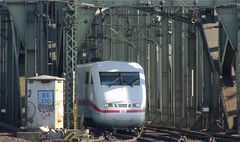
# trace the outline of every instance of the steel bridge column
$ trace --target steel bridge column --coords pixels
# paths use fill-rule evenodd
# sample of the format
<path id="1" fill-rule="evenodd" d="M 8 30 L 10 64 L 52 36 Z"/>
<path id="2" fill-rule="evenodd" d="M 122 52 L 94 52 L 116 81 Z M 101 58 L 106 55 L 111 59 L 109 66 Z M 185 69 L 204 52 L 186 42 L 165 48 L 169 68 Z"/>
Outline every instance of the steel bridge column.
<path id="1" fill-rule="evenodd" d="M 75 41 L 76 39 L 77 48 L 80 48 L 85 38 L 86 34 L 90 27 L 93 20 L 94 16 L 96 12 L 96 8 L 91 8 L 85 7 L 87 8 L 77 7 L 78 5 L 78 0 L 76 4 L 77 10 L 77 14 L 75 15 L 76 21 L 75 20 L 76 24 L 75 22 L 76 30 L 76 34 Z M 71 22 L 72 21 L 67 21 L 70 22 Z M 68 23 L 70 24 L 72 23 Z"/>
<path id="2" fill-rule="evenodd" d="M 163 100 L 161 98 L 162 94 L 161 96 L 161 78 L 163 78 L 159 76 L 161 76 L 161 65 L 162 57 L 161 59 L 162 53 L 161 55 L 162 51 L 162 48 L 160 44 L 161 34 L 161 19 L 159 19 L 158 24 L 156 31 L 156 43 L 157 41 L 156 50 L 156 78 L 155 76 L 156 84 L 156 89 L 155 87 L 156 93 L 156 98 L 155 102 L 156 100 L 157 110 L 158 110 L 156 115 L 158 115 L 159 119 L 158 119 L 161 123 L 162 121 L 162 104 Z"/>
<path id="3" fill-rule="evenodd" d="M 207 90 L 206 90 L 208 86 L 205 85 L 209 85 L 205 82 L 208 76 L 206 71 L 208 70 L 208 66 L 206 64 L 208 63 L 207 60 L 206 56 L 202 49 L 203 49 L 203 43 L 200 35 L 198 31 L 197 38 L 197 48 L 196 52 L 197 56 L 196 61 L 196 90 L 194 100 L 195 119 L 196 121 L 195 123 L 199 125 L 195 126 L 195 129 L 204 128 L 204 119 L 207 117 L 205 115 L 203 119 L 200 119 L 201 117 L 202 108 L 204 107 L 208 107 L 207 102 L 206 103 L 204 102 L 207 98 L 206 94 L 205 94 Z M 197 121 L 198 120 L 200 121 Z"/>
<path id="4" fill-rule="evenodd" d="M 169 23 L 169 19 L 163 16 L 161 26 L 162 35 L 160 43 L 161 45 L 161 52 L 160 73 L 161 86 L 160 88 L 161 94 L 160 92 L 161 97 L 160 97 L 162 105 L 162 110 L 161 117 L 163 122 L 168 122 L 170 115 L 170 103 L 169 105 L 170 100 L 169 83 L 169 30 L 168 32 L 169 26 L 168 28 Z"/>
<path id="5" fill-rule="evenodd" d="M 238 118 L 237 125 L 237 133 L 240 134 L 240 5 L 239 7 L 240 1 L 238 0 L 237 3 L 237 42 L 238 42 L 237 46 L 236 61 L 236 70 L 237 86 L 237 118 L 238 116 L 237 120 Z"/>
<path id="6" fill-rule="evenodd" d="M 159 28 L 160 30 L 159 24 L 154 22 L 155 21 L 150 20 L 148 25 L 150 26 L 149 45 L 150 43 L 150 67 L 149 71 L 150 77 L 150 97 L 149 96 L 151 102 L 150 111 L 151 120 L 156 120 L 156 119 L 158 116 L 158 99 L 157 95 L 159 95 L 156 88 L 157 86 L 157 54 L 158 56 L 157 51 L 158 49 L 156 48 L 159 48 L 159 44 L 158 43 L 160 39 L 158 35 L 160 34 L 159 31 L 160 33 Z M 155 17 L 151 16 L 151 20 L 152 19 Z"/>
<path id="7" fill-rule="evenodd" d="M 5 74 L 4 75 L 5 69 L 4 68 L 5 57 L 4 59 L 5 55 L 4 57 L 5 54 L 4 47 L 2 43 L 5 39 L 4 40 L 2 35 L 0 38 L 0 46 L 1 44 L 0 49 L 0 106 L 1 110 L 0 119 L 2 120 L 6 119 L 3 117 L 5 117 L 3 113 L 2 115 L 2 111 L 5 106 L 6 101 L 5 100 L 5 85 L 4 87 L 5 83 L 5 78 L 4 80 Z M 2 27 L 2 23 L 0 21 L 0 29 L 4 29 Z M 0 15 L 0 19 L 2 22 L 2 15 Z"/>
<path id="8" fill-rule="evenodd" d="M 25 75 L 26 77 L 30 77 L 34 76 L 38 73 L 37 62 L 37 57 L 36 52 L 37 54 L 36 48 L 37 50 L 36 39 L 36 18 L 35 11 L 36 5 L 34 4 L 28 4 L 24 5 L 21 5 L 24 11 L 24 15 L 21 15 L 22 19 L 24 23 L 23 27 L 17 26 L 17 28 L 21 28 L 19 29 L 17 29 L 19 32 L 22 27 L 26 31 L 23 31 L 23 44 L 26 50 L 25 57 Z M 23 22 L 17 21 L 20 19 L 18 19 L 14 22 L 16 23 L 20 22 L 21 23 Z M 17 17 L 17 13 L 14 13 L 14 17 Z M 14 11 L 14 6 L 13 9 Z"/>
<path id="9" fill-rule="evenodd" d="M 6 89 L 7 103 L 6 107 L 7 119 L 8 123 L 13 124 L 14 124 L 14 120 L 15 121 L 13 117 L 14 108 L 13 106 L 14 102 L 14 95 L 13 97 L 14 91 L 14 84 L 12 84 L 14 81 L 13 75 L 14 73 L 14 51 L 12 46 L 12 42 L 11 27 L 9 23 L 6 23 L 6 27 L 5 28 L 6 32 L 5 37 L 9 37 L 6 39 L 5 46 L 7 55 L 6 62 Z M 9 14 L 7 14 L 6 13 L 5 18 L 6 21 L 9 20 Z M 11 114 L 12 112 L 13 114 Z"/>
<path id="10" fill-rule="evenodd" d="M 7 89 L 6 93 L 8 98 L 7 104 L 8 102 L 7 109 L 7 113 L 9 116 L 10 117 L 6 120 L 11 124 L 14 126 L 18 126 L 21 124 L 21 120 L 20 116 L 21 108 L 19 104 L 20 100 L 20 94 L 19 89 L 20 91 L 19 84 L 19 73 L 18 54 L 19 54 L 16 43 L 15 27 L 14 26 L 11 17 L 10 19 L 10 15 L 8 12 L 6 19 L 6 21 L 10 21 L 7 24 L 7 36 L 6 34 L 7 40 L 7 85 Z"/>
<path id="11" fill-rule="evenodd" d="M 173 105 L 173 113 L 174 121 L 173 125 L 179 127 L 181 124 L 182 126 L 182 113 L 183 113 L 181 109 L 184 104 L 182 98 L 182 85 L 181 87 L 182 80 L 182 63 L 183 65 L 182 58 L 182 23 L 178 21 L 175 20 L 173 23 L 173 32 L 172 30 L 173 36 L 172 57 L 172 81 Z M 182 13 L 182 9 L 177 9 L 176 13 Z"/>
<path id="12" fill-rule="evenodd" d="M 201 38 L 199 38 L 199 46 L 203 52 L 203 71 L 204 75 L 203 80 L 204 80 L 203 89 L 204 94 L 203 95 L 203 100 L 200 105 L 201 105 L 202 109 L 201 108 L 203 120 L 203 128 L 206 129 L 207 129 L 214 124 L 215 124 L 214 119 L 217 118 L 216 112 L 215 108 L 219 105 L 216 104 L 220 103 L 217 101 L 218 99 L 217 91 L 214 90 L 220 89 L 219 88 L 216 83 L 218 80 L 217 75 L 214 64 L 213 65 L 213 60 L 209 52 L 209 48 L 205 34 L 203 26 L 199 24 L 198 27 L 199 32 L 198 32 Z"/>
<path id="13" fill-rule="evenodd" d="M 183 24 L 183 43 L 182 52 L 182 75 L 181 73 L 182 79 L 182 83 L 181 81 L 182 87 L 182 106 L 181 108 L 182 112 L 181 117 L 185 119 L 183 119 L 184 127 L 189 128 L 189 127 L 187 120 L 188 116 L 187 118 L 188 110 L 187 105 L 188 89 L 188 58 L 188 37 L 187 39 L 188 33 L 188 24 L 184 23 Z M 183 11 L 184 13 L 186 12 L 184 11 Z"/>
<path id="14" fill-rule="evenodd" d="M 227 118 L 227 127 L 230 128 L 234 125 L 233 124 L 234 116 L 238 114 L 233 111 L 238 108 L 234 105 L 231 104 L 233 103 L 229 100 L 224 100 L 225 96 L 230 95 L 231 95 L 230 92 L 232 92 L 234 96 L 232 97 L 235 97 L 235 91 L 237 99 L 239 94 L 239 89 L 235 89 L 239 86 L 238 82 L 239 80 L 238 71 L 239 61 L 238 57 L 239 43 L 239 12 L 238 8 L 239 6 L 237 3 L 236 5 L 228 6 L 217 7 L 216 11 L 217 11 L 219 19 L 221 25 L 221 29 L 219 34 L 222 35 L 218 38 L 220 38 L 220 57 L 223 82 L 222 91 L 222 105 L 224 109 L 226 120 Z M 235 67 L 236 71 L 236 82 L 237 84 L 234 83 L 232 72 L 232 67 Z M 228 106 L 229 103 L 230 107 L 226 107 L 224 106 Z M 235 62 L 236 60 L 236 64 L 235 66 Z M 234 100 L 236 99 L 231 99 Z"/>
<path id="15" fill-rule="evenodd" d="M 224 41 L 222 41 L 222 45 L 219 46 L 222 47 L 223 47 L 221 56 L 222 56 L 221 60 L 222 66 L 222 70 L 223 82 L 225 86 L 232 87 L 233 85 L 232 73 L 232 69 L 235 51 L 236 48 L 237 50 L 237 30 L 234 28 L 237 27 L 237 12 L 235 7 L 234 6 L 228 7 L 218 7 L 217 10 L 219 18 L 222 28 L 222 35 L 225 35 L 223 34 L 223 30 L 225 31 L 226 36 L 226 40 Z M 223 36 L 223 37 L 224 39 L 225 37 Z"/>
<path id="16" fill-rule="evenodd" d="M 226 48 L 224 46 L 227 40 L 227 37 L 225 31 L 224 33 L 224 29 L 220 21 L 219 23 L 219 30 L 218 34 L 219 38 L 219 52 L 218 50 L 219 56 L 219 60 L 221 61 L 219 61 L 220 63 L 223 59 L 224 48 Z"/>
<path id="17" fill-rule="evenodd" d="M 43 11 L 43 7 L 44 3 L 42 2 L 38 2 L 40 3 L 8 3 L 8 5 L 7 5 L 17 29 L 18 34 L 23 43 L 24 48 L 26 49 L 25 58 L 25 73 L 26 77 L 29 77 L 34 76 L 37 74 L 47 74 L 47 70 L 48 66 L 47 64 L 48 60 L 47 47 L 46 41 L 43 37 L 48 33 L 43 33 L 44 27 L 44 21 L 43 23 L 44 16 L 43 12 L 47 11 Z M 37 11 L 37 16 L 36 14 Z M 47 14 L 49 13 L 44 13 Z"/>
<path id="18" fill-rule="evenodd" d="M 20 99 L 19 84 L 18 59 L 19 51 L 17 47 L 16 42 L 15 27 L 13 26 L 13 22 L 9 13 L 6 9 L 2 8 L 1 10 L 0 23 L 0 28 L 1 32 L 0 43 L 1 47 L 0 48 L 0 98 L 0 120 L 1 122 L 5 122 L 13 126 L 19 126 L 21 123 L 20 112 L 21 108 L 19 106 Z"/>
<path id="19" fill-rule="evenodd" d="M 0 63 L 0 86 L 0 101 L 1 113 L 0 117 L 2 121 L 6 121 L 7 119 L 6 111 L 7 99 L 7 93 L 6 95 L 7 88 L 6 84 L 7 80 L 7 74 L 6 76 L 7 68 L 6 70 L 7 61 L 6 56 L 7 52 L 6 43 L 7 42 L 6 39 L 6 22 L 0 22 L 0 27 L 2 34 L 2 36 L 0 36 L 0 58 L 1 56 Z M 6 17 L 3 13 L 1 16 L 0 14 L 0 19 L 1 21 L 5 21 L 6 19 Z"/>
<path id="20" fill-rule="evenodd" d="M 138 35 L 136 31 L 139 27 L 139 10 L 130 8 L 128 8 L 128 13 L 130 16 L 127 16 L 127 21 L 128 25 L 126 29 L 127 33 L 126 31 L 126 36 L 129 37 L 130 42 L 134 45 L 134 47 L 130 46 L 128 46 L 130 53 L 131 53 L 128 58 L 131 59 L 128 61 L 133 61 L 137 62 L 138 61 L 139 47 L 140 45 L 138 44 L 139 38 L 139 33 Z M 134 15 L 136 16 L 131 16 L 133 15 Z M 134 48 L 135 47 L 137 48 Z"/>
<path id="21" fill-rule="evenodd" d="M 115 15 L 114 12 L 118 13 L 119 9 L 118 11 L 118 8 L 112 10 L 110 9 L 111 14 L 110 12 L 110 15 L 112 19 L 112 23 L 111 28 L 115 29 L 113 30 L 111 30 L 111 32 L 113 36 L 112 35 L 111 39 L 113 50 L 113 55 L 112 59 L 116 60 L 120 60 L 120 56 L 121 52 L 120 47 L 120 42 L 118 38 L 118 33 L 120 32 L 119 29 L 120 20 L 118 15 Z M 117 31 L 117 33 L 115 32 Z M 116 28 L 116 31 L 115 30 Z"/>
<path id="22" fill-rule="evenodd" d="M 203 72 L 204 74 L 203 81 L 204 79 L 203 92 L 202 108 L 203 114 L 203 118 L 204 116 L 203 123 L 203 129 L 208 129 L 208 127 L 210 124 L 210 119 L 212 114 L 210 113 L 212 112 L 211 108 L 213 101 L 211 100 L 214 95 L 211 90 L 213 89 L 212 82 L 213 84 L 213 78 L 211 68 L 211 64 L 210 66 L 209 60 L 206 54 L 207 53 L 203 53 Z M 200 48 L 203 49 L 205 45 L 202 42 L 203 39 L 201 38 L 199 38 Z M 206 112 L 207 114 L 204 113 L 204 110 L 205 112 L 207 108 L 210 111 Z"/>
<path id="23" fill-rule="evenodd" d="M 40 75 L 44 75 L 48 74 L 48 56 L 49 58 L 48 49 L 48 42 L 47 44 L 48 36 L 48 16 L 48 3 L 42 2 L 38 2 L 37 5 L 37 13 L 38 17 L 36 17 L 36 31 L 35 35 L 36 39 L 35 41 L 38 43 L 36 43 L 37 49 L 36 49 L 37 69 L 37 73 Z"/>
<path id="24" fill-rule="evenodd" d="M 197 97 L 194 95 L 196 95 L 195 91 L 196 87 L 195 88 L 196 80 L 195 82 L 196 78 L 196 28 L 194 25 L 190 25 L 189 23 L 188 28 L 188 63 L 187 76 L 184 76 L 187 78 L 188 82 L 187 84 L 188 86 L 186 92 L 187 90 L 187 98 L 186 102 L 187 106 L 187 118 L 188 126 L 191 127 L 196 119 L 195 106 L 195 102 L 194 98 Z"/>
<path id="25" fill-rule="evenodd" d="M 151 110 L 150 110 L 152 105 L 151 94 L 151 82 L 150 78 L 151 74 L 150 67 L 150 42 L 146 40 L 144 40 L 144 55 L 145 53 L 144 58 L 145 58 L 144 62 L 146 70 L 145 72 L 146 82 L 146 89 L 148 104 L 147 102 L 148 106 L 148 115 L 151 116 Z M 147 16 L 144 17 L 145 22 L 146 26 L 149 26 L 150 20 L 150 16 L 148 13 Z M 144 30 L 145 33 L 144 33 L 146 37 L 149 37 L 150 35 L 150 29 L 148 28 Z"/>

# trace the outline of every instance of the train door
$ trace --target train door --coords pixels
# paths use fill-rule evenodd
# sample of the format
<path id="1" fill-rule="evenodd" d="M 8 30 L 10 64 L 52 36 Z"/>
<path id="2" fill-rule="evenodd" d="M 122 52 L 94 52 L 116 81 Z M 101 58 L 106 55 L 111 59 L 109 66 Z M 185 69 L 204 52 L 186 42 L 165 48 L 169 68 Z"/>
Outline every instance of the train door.
<path id="1" fill-rule="evenodd" d="M 86 72 L 86 81 L 85 79 L 86 85 L 86 97 L 88 101 L 89 104 L 94 103 L 95 103 L 94 100 L 94 96 L 93 92 L 94 92 L 93 86 L 93 82 L 92 73 L 90 72 Z M 89 107 L 92 105 L 88 105 Z"/>
<path id="2" fill-rule="evenodd" d="M 86 72 L 86 88 L 87 86 L 86 91 L 86 96 L 88 100 L 92 103 L 94 103 L 93 100 L 93 81 L 91 72 Z"/>
<path id="3" fill-rule="evenodd" d="M 94 97 L 95 93 L 94 88 L 93 77 L 91 72 L 90 74 L 89 78 L 90 76 L 90 80 L 89 91 L 90 91 L 89 98 L 92 102 L 95 102 Z"/>
<path id="4" fill-rule="evenodd" d="M 90 72 L 86 72 L 85 77 L 85 91 L 86 89 L 85 93 L 87 101 L 87 107 L 88 109 L 84 111 L 88 111 L 85 113 L 88 115 L 85 115 L 83 125 L 88 126 L 93 126 L 92 114 L 92 110 L 91 112 L 92 108 L 91 108 L 93 101 L 93 97 L 92 92 L 93 84 L 92 86 L 93 82 L 92 79 L 91 74 Z"/>
<path id="5" fill-rule="evenodd" d="M 84 110 L 86 115 L 84 116 L 88 117 L 91 117 L 91 115 L 89 107 L 90 105 L 89 104 L 91 103 L 89 97 L 90 92 L 89 87 L 89 72 L 85 72 L 85 89 L 84 87 L 85 91 L 85 104 L 86 102 L 85 106 L 86 104 L 86 109 Z"/>
<path id="6" fill-rule="evenodd" d="M 87 100 L 89 100 L 88 96 L 89 92 L 89 72 L 86 72 L 85 75 L 85 95 Z"/>

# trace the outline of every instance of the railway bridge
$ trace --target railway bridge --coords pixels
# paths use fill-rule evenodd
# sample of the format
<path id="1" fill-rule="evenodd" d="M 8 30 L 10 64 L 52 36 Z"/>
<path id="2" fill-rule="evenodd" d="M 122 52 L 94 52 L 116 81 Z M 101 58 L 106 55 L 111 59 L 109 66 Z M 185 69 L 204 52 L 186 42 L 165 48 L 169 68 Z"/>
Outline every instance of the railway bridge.
<path id="1" fill-rule="evenodd" d="M 139 63 L 144 67 L 147 83 L 147 120 L 157 125 L 173 126 L 179 128 L 189 128 L 195 130 L 204 130 L 215 131 L 232 130 L 240 134 L 239 114 L 240 106 L 239 94 L 240 88 L 240 56 L 239 52 L 240 4 L 239 0 L 108 0 L 0 0 L 0 111 L 0 125 L 6 124 L 15 127 L 24 126 L 28 120 L 26 118 L 26 78 L 39 75 L 52 75 L 66 78 L 65 95 L 65 123 L 66 128 L 78 127 L 73 122 L 74 117 L 75 79 L 75 70 L 76 64 L 90 62 L 99 58 L 106 60 L 134 61 Z"/>

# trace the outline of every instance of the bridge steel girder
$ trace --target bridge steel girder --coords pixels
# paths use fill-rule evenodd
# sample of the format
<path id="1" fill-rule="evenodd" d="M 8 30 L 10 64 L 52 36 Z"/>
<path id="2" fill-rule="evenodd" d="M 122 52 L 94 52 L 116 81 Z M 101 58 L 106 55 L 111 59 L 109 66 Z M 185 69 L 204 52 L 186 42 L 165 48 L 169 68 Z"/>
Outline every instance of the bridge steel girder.
<path id="1" fill-rule="evenodd" d="M 136 0 L 113 0 L 115 1 L 109 0 L 81 0 L 81 2 L 82 6 L 89 7 L 122 7 L 126 6 L 136 8 L 149 6 L 154 7 L 158 6 L 163 7 L 177 7 L 181 6 L 185 7 L 190 7 L 195 5 L 201 7 L 214 7 L 224 5 L 230 5 L 236 3 L 236 0 L 198 0 L 196 3 L 196 0 L 186 0 L 182 1 L 172 0 L 140 0 L 142 1 Z"/>
<path id="2" fill-rule="evenodd" d="M 218 14 L 219 20 L 220 20 L 224 30 L 230 42 L 233 49 L 236 49 L 237 47 L 237 29 L 236 31 L 237 25 L 237 15 L 236 17 L 237 11 L 235 7 L 231 7 L 229 6 L 227 7 L 217 7 L 216 10 Z"/>
<path id="3" fill-rule="evenodd" d="M 183 2 L 172 0 L 165 1 L 165 3 L 161 4 L 161 1 L 157 0 L 144 0 L 140 2 L 137 0 L 119 0 L 115 1 L 105 0 L 83 0 L 80 2 L 78 2 L 79 8 L 83 7 L 85 8 L 80 10 L 82 14 L 78 14 L 79 18 L 79 27 L 77 31 L 77 42 L 78 48 L 81 44 L 87 29 L 84 25 L 85 24 L 89 25 L 91 20 L 92 20 L 93 14 L 89 17 L 86 18 L 80 17 L 86 15 L 83 13 L 87 13 L 90 14 L 87 12 L 92 11 L 89 13 L 94 13 L 92 9 L 90 8 L 105 7 L 116 7 L 120 6 L 135 7 L 139 8 L 140 7 L 173 7 L 186 6 L 188 3 L 188 7 L 195 4 L 198 6 L 201 7 L 207 6 L 210 7 L 214 7 L 222 5 L 227 5 L 234 4 L 236 0 L 199 0 L 196 4 L 194 0 L 187 0 Z M 2 1 L 2 3 L 6 3 L 12 15 L 15 22 L 16 28 L 17 26 L 18 33 L 23 41 L 24 45 L 27 50 L 26 61 L 28 62 L 26 67 L 27 75 L 28 76 L 34 76 L 36 72 L 35 70 L 36 63 L 32 60 L 30 60 L 36 58 L 33 51 L 34 51 L 34 40 L 34 36 L 31 35 L 35 32 L 33 32 L 33 24 L 27 23 L 27 18 L 29 18 L 32 16 L 27 16 L 26 10 L 29 9 L 29 13 L 36 8 L 36 1 L 32 1 L 18 0 L 5 0 L 7 1 Z M 69 1 L 60 1 L 64 3 Z M 26 24 L 28 28 L 26 30 Z M 50 3 L 51 0 L 49 0 Z"/>
<path id="4" fill-rule="evenodd" d="M 240 61 L 239 63 L 240 57 L 239 51 L 240 49 L 240 43 L 239 45 L 240 37 L 239 27 L 240 23 L 240 10 L 239 3 L 240 2 L 236 1 L 236 5 L 230 6 L 225 6 L 217 7 L 217 11 L 220 22 L 221 28 L 220 32 L 219 32 L 221 40 L 220 43 L 224 45 L 220 45 L 222 48 L 220 52 L 221 58 L 221 67 L 223 79 L 224 87 L 232 88 L 236 85 L 237 89 L 236 91 L 237 105 L 237 114 L 236 112 L 238 119 L 237 123 L 235 124 L 238 130 L 238 134 L 240 134 L 240 82 Z M 236 83 L 235 85 L 232 78 L 232 67 L 235 67 L 234 62 L 236 60 Z M 228 124 L 229 126 L 233 124 Z M 236 56 L 236 59 L 234 57 Z M 229 112 L 224 112 L 227 113 Z"/>
<path id="5" fill-rule="evenodd" d="M 6 94 L 8 98 L 7 103 L 8 116 L 7 121 L 12 122 L 9 124 L 12 124 L 14 126 L 19 126 L 21 123 L 21 108 L 19 107 L 20 105 L 20 89 L 19 80 L 19 70 L 18 66 L 19 64 L 18 60 L 19 55 L 19 51 L 17 43 L 17 38 L 13 22 L 9 22 L 7 26 L 7 37 L 10 39 L 7 39 L 7 74 L 7 87 Z M 13 20 L 12 19 L 8 14 L 9 21 Z"/>
<path id="6" fill-rule="evenodd" d="M 88 8 L 91 7 L 121 7 L 125 6 L 130 7 L 136 7 L 143 6 L 141 7 L 150 6 L 174 7 L 184 6 L 189 7 L 196 5 L 200 7 L 211 7 L 224 6 L 229 5 L 236 4 L 236 0 L 198 0 L 196 3 L 196 0 L 186 0 L 182 1 L 172 0 L 140 0 L 142 1 L 136 0 L 113 0 L 115 1 L 109 0 L 81 0 L 81 2 L 79 2 L 80 6 Z M 36 3 L 36 0 L 27 0 L 29 1 L 23 0 L 1 0 L 0 3 L 15 4 L 34 3 Z M 58 2 L 66 3 L 69 1 L 67 0 L 62 0 Z M 44 2 L 49 2 L 53 1 L 55 2 L 56 0 L 47 0 Z"/>
<path id="7" fill-rule="evenodd" d="M 220 21 L 226 36 L 226 38 L 225 40 L 220 42 L 223 42 L 223 51 L 221 54 L 222 54 L 221 63 L 222 67 L 221 70 L 223 78 L 223 82 L 225 86 L 229 86 L 229 87 L 233 86 L 232 73 L 232 69 L 235 52 L 235 51 L 237 48 L 238 41 L 237 38 L 237 33 L 238 31 L 236 30 L 237 26 L 237 12 L 236 7 L 232 7 L 228 6 L 229 7 L 217 7 L 217 11 L 218 15 Z"/>
<path id="8" fill-rule="evenodd" d="M 225 40 L 223 41 L 219 41 L 224 45 L 220 45 L 222 52 L 220 53 L 221 57 L 220 59 L 221 65 L 221 70 L 223 78 L 223 81 L 224 85 L 229 87 L 233 86 L 232 71 L 233 62 L 235 53 L 235 49 L 236 50 L 238 45 L 237 34 L 238 30 L 236 30 L 237 28 L 237 11 L 236 6 L 231 6 L 233 7 L 227 6 L 229 7 L 217 7 L 216 11 L 217 11 L 220 22 L 220 23 L 222 27 L 220 31 L 221 33 L 220 38 L 223 37 L 223 38 L 219 40 Z"/>
<path id="9" fill-rule="evenodd" d="M 5 8 L 1 8 L 0 25 L 1 32 L 0 43 L 1 47 L 0 48 L 0 98 L 0 104 L 1 110 L 0 115 L 1 126 L 4 127 L 4 123 L 7 123 L 10 125 L 15 126 L 15 127 L 20 126 L 21 122 L 21 117 L 20 110 L 21 112 L 20 103 L 20 99 L 19 78 L 19 71 L 18 67 L 19 63 L 18 59 L 19 57 L 19 47 L 17 43 L 17 39 L 16 32 L 14 26 L 13 21 L 9 13 Z"/>
<path id="10" fill-rule="evenodd" d="M 238 134 L 240 134 L 240 51 L 239 53 L 240 49 L 240 5 L 239 7 L 240 1 L 238 0 L 237 13 L 236 15 L 237 19 L 237 39 L 238 43 L 237 47 L 236 60 L 236 71 L 237 87 L 237 95 L 236 93 L 237 97 L 237 118 L 238 116 L 237 121 L 237 126 Z"/>
<path id="11" fill-rule="evenodd" d="M 163 122 L 168 122 L 170 115 L 171 117 L 171 113 L 169 110 L 170 103 L 169 80 L 170 76 L 169 71 L 169 57 L 167 53 L 169 53 L 169 40 L 170 40 L 169 36 L 168 25 L 169 19 L 165 17 L 162 20 L 161 26 L 162 36 L 160 39 L 160 45 L 162 45 L 161 49 L 161 53 L 160 58 L 161 56 L 160 65 L 160 80 L 162 80 L 162 82 L 160 88 L 160 99 L 165 101 L 163 101 L 161 102 L 162 108 L 161 117 Z"/>
<path id="12" fill-rule="evenodd" d="M 77 8 L 76 23 L 76 40 L 77 48 L 80 48 L 84 40 L 86 34 L 90 27 L 96 12 L 96 8 L 91 8 L 87 9 L 79 7 Z"/>
<path id="13" fill-rule="evenodd" d="M 19 36 L 22 41 L 23 45 L 26 50 L 25 60 L 26 64 L 25 69 L 25 73 L 26 77 L 28 77 L 35 76 L 36 70 L 36 63 L 35 58 L 36 60 L 35 49 L 35 16 L 29 14 L 34 14 L 36 9 L 36 4 L 12 4 L 8 4 L 7 6 L 13 19 L 17 31 Z"/>
<path id="14" fill-rule="evenodd" d="M 172 85 L 173 103 L 174 123 L 174 127 L 175 126 L 179 127 L 181 121 L 183 117 L 182 116 L 184 113 L 183 109 L 185 106 L 184 102 L 182 98 L 183 95 L 181 85 L 183 77 L 181 76 L 183 71 L 182 66 L 183 63 L 182 58 L 182 46 L 183 48 L 182 39 L 182 28 L 183 23 L 179 21 L 173 21 L 173 37 L 172 56 Z M 178 13 L 182 13 L 182 9 L 176 9 Z"/>

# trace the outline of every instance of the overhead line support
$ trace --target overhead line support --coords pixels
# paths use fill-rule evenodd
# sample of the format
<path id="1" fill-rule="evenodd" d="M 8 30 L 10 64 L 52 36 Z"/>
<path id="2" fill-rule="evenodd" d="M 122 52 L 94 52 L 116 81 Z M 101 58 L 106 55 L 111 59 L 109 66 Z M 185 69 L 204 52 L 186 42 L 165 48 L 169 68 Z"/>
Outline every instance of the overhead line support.
<path id="1" fill-rule="evenodd" d="M 66 60 L 65 68 L 66 74 L 65 78 L 66 80 L 66 85 L 65 106 L 66 126 L 67 128 L 71 128 L 73 125 L 72 123 L 71 123 L 74 118 L 75 121 L 76 114 L 76 110 L 74 106 L 75 96 L 75 71 L 76 67 L 77 51 L 76 32 L 76 19 L 77 13 L 76 0 L 70 0 L 67 4 L 66 8 L 65 19 L 65 27 L 66 41 L 65 45 L 66 51 L 66 56 L 65 54 Z M 74 123 L 74 128 L 75 126 L 76 128 L 76 123 Z"/>

